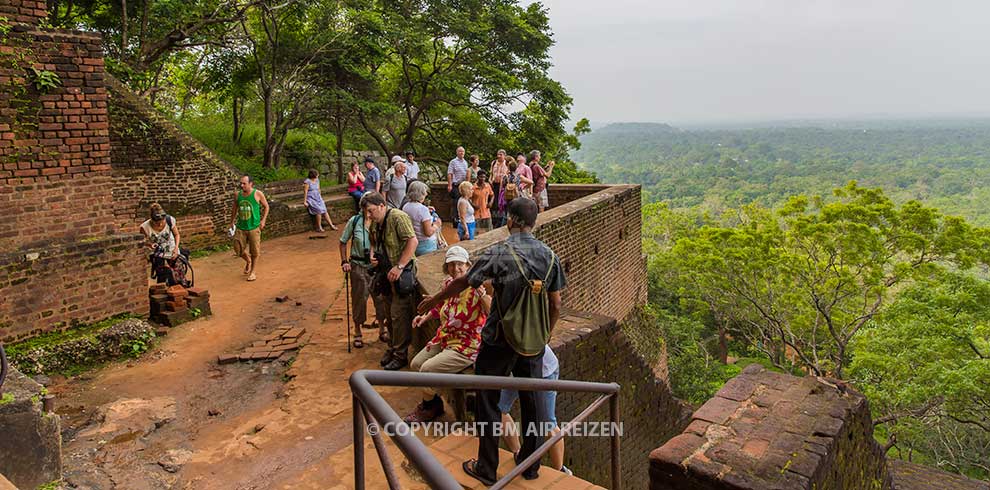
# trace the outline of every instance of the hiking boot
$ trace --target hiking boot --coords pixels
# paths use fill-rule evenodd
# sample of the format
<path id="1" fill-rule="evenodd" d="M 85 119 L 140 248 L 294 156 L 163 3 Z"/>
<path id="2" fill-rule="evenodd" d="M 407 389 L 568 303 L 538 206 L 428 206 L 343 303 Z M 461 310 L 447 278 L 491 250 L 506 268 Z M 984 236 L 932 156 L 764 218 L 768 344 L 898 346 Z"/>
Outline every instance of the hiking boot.
<path id="1" fill-rule="evenodd" d="M 394 371 L 402 369 L 408 365 L 407 359 L 401 358 L 394 358 L 390 362 L 383 366 L 385 370 Z"/>
<path id="2" fill-rule="evenodd" d="M 415 410 L 403 419 L 405 423 L 421 423 L 430 422 L 444 414 L 444 405 L 442 399 L 435 396 L 433 400 L 423 401 L 417 406 Z"/>

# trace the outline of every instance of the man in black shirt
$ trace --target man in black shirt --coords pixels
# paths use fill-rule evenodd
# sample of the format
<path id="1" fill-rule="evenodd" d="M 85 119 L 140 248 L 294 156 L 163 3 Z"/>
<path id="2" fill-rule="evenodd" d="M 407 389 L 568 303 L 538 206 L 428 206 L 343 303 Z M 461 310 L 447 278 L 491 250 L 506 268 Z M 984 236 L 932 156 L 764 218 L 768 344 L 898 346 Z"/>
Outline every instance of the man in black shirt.
<path id="1" fill-rule="evenodd" d="M 549 299 L 550 329 L 556 324 L 561 306 L 560 291 L 566 286 L 566 279 L 559 260 L 549 247 L 534 237 L 530 232 L 536 221 L 538 209 L 534 201 L 518 197 L 507 205 L 509 239 L 488 249 L 475 261 L 468 274 L 452 282 L 435 296 L 425 299 L 419 306 L 420 313 L 427 311 L 444 300 L 455 296 L 468 287 L 479 287 L 488 280 L 494 281 L 495 301 L 482 332 L 482 344 L 475 365 L 477 375 L 487 375 L 542 378 L 542 352 L 534 356 L 521 356 L 505 340 L 499 313 L 509 308 L 529 287 L 529 278 L 547 278 L 545 285 Z M 493 424 L 502 420 L 498 408 L 499 390 L 479 390 L 475 415 L 479 425 L 479 454 L 477 460 L 469 460 L 463 464 L 465 472 L 490 486 L 496 481 L 498 462 L 498 437 L 493 429 Z M 543 439 L 538 429 L 544 421 L 538 420 L 539 402 L 534 392 L 520 391 L 523 443 L 516 461 L 520 462 L 533 453 Z M 525 479 L 535 479 L 538 475 L 539 463 L 535 463 L 522 474 Z M 526 274 L 524 278 L 508 247 L 519 257 Z"/>

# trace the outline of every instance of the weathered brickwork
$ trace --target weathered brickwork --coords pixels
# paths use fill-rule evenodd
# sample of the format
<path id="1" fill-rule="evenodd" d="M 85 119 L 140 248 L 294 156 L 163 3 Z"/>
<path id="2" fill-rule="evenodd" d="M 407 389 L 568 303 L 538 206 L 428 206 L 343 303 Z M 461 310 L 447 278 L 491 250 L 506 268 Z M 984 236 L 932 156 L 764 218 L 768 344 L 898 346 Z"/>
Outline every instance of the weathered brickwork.
<path id="1" fill-rule="evenodd" d="M 535 236 L 549 245 L 559 257 L 567 275 L 568 285 L 561 295 L 566 307 L 603 315 L 622 320 L 646 300 L 646 272 L 641 240 L 641 206 L 640 187 L 633 185 L 616 185 L 541 213 L 534 231 Z M 432 253 L 419 258 L 419 277 L 424 290 L 428 295 L 436 291 L 442 283 L 442 253 Z M 482 235 L 472 242 L 459 243 L 474 256 L 509 236 L 507 230 L 503 228 Z M 554 186 L 558 189 L 566 186 Z"/>
<path id="2" fill-rule="evenodd" d="M 46 8 L 46 2 L 43 0 L 5 0 L 0 6 L 0 16 L 6 17 L 10 22 L 37 25 L 41 20 L 47 16 Z"/>
<path id="3" fill-rule="evenodd" d="M 109 145 L 101 41 L 98 35 L 73 32 L 42 30 L 26 25 L 15 25 L 0 49 L 0 212 L 5 217 L 0 222 L 0 250 L 35 247 L 53 240 L 69 241 L 88 236 L 105 235 L 114 229 L 109 176 Z M 57 75 L 60 85 L 52 88 L 38 88 L 32 69 L 50 72 Z"/>
<path id="4" fill-rule="evenodd" d="M 990 482 L 971 479 L 958 474 L 950 473 L 928 466 L 908 462 L 892 458 L 887 460 L 893 477 L 894 490 L 931 490 L 936 489 L 943 490 L 990 490 Z"/>
<path id="5" fill-rule="evenodd" d="M 187 215 L 196 217 L 196 233 L 184 239 L 185 244 L 194 247 L 214 244 L 226 239 L 224 232 L 229 225 L 231 203 L 237 188 L 239 173 L 229 165 L 154 109 L 146 100 L 130 91 L 119 82 L 109 77 L 110 99 L 110 130 L 111 160 L 114 180 L 113 195 L 117 225 L 125 229 L 136 230 L 138 225 L 147 218 L 149 205 L 156 202 L 162 205 L 168 213 L 178 218 L 180 230 L 185 230 Z M 212 233 L 203 233 L 201 220 L 203 215 L 211 217 Z"/>
<path id="6" fill-rule="evenodd" d="M 690 410 L 674 397 L 665 381 L 656 377 L 651 367 L 634 349 L 615 320 L 603 316 L 567 310 L 555 330 L 550 345 L 560 359 L 560 379 L 618 383 L 621 387 L 619 407 L 623 433 L 621 439 L 622 479 L 624 488 L 642 488 L 648 479 L 648 456 L 651 450 L 679 433 L 686 425 Z M 611 485 L 609 439 L 605 437 L 574 437 L 566 440 L 565 464 L 583 479 L 607 487 Z M 571 420 L 592 403 L 597 396 L 588 394 L 558 393 L 556 414 L 559 424 Z M 609 411 L 605 405 L 588 420 L 609 422 Z"/>
<path id="7" fill-rule="evenodd" d="M 148 306 L 146 295 L 148 274 L 138 236 L 129 234 L 95 238 L 0 254 L 0 341 L 9 342 L 26 338 L 42 333 L 94 321 L 125 312 L 146 313 Z"/>
<path id="8" fill-rule="evenodd" d="M 732 379 L 710 400 L 694 413 L 691 423 L 686 430 L 650 454 L 650 490 L 699 489 L 819 489 L 878 490 L 893 488 L 883 452 L 873 437 L 872 423 L 866 398 L 840 382 L 811 376 L 802 378 L 767 371 L 755 363 Z"/>
<path id="9" fill-rule="evenodd" d="M 45 7 L 43 2 L 17 0 L 0 5 L 0 14 L 16 21 L 0 49 L 0 216 L 0 340 L 9 341 L 125 312 L 146 313 L 148 304 L 142 299 L 146 275 L 137 236 L 132 233 L 115 234 L 105 78 L 100 35 L 38 28 Z M 35 71 L 43 73 L 55 86 L 44 86 Z"/>

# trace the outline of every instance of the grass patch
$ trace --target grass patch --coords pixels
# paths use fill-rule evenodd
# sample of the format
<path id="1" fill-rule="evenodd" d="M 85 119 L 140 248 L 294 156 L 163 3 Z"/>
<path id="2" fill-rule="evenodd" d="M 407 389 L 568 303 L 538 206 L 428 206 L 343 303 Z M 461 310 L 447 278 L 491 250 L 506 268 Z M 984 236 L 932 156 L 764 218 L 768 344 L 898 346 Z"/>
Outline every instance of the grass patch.
<path id="1" fill-rule="evenodd" d="M 11 393 L 4 393 L 0 398 L 0 405 L 3 405 L 14 402 L 14 395 Z"/>
<path id="2" fill-rule="evenodd" d="M 89 337 L 126 319 L 138 317 L 132 314 L 122 314 L 97 322 L 78 326 L 63 331 L 46 333 L 14 344 L 6 345 L 5 350 L 11 359 L 21 356 L 32 350 L 44 348 L 74 340 Z"/>
<path id="3" fill-rule="evenodd" d="M 203 258 L 207 257 L 217 252 L 221 252 L 230 251 L 233 246 L 225 244 L 223 245 L 218 245 L 201 249 L 193 250 L 190 254 L 190 259 L 194 259 Z"/>
<path id="4" fill-rule="evenodd" d="M 213 116 L 197 118 L 189 118 L 177 122 L 189 133 L 238 169 L 250 175 L 260 184 L 288 179 L 305 178 L 309 168 L 318 168 L 324 164 L 332 164 L 335 160 L 335 138 L 331 134 L 302 129 L 290 131 L 283 150 L 281 166 L 277 168 L 264 168 L 262 164 L 264 151 L 264 126 L 259 123 L 246 122 L 242 126 L 244 130 L 240 142 L 234 142 L 231 138 L 232 124 L 228 118 Z M 332 185 L 336 183 L 332 175 L 321 175 L 321 185 Z"/>

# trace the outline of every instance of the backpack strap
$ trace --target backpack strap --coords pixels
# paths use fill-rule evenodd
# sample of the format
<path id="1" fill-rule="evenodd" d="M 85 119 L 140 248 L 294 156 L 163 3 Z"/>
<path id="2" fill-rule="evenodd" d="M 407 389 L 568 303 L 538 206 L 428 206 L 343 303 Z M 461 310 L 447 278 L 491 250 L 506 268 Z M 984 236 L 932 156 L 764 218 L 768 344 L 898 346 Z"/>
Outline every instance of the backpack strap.
<path id="1" fill-rule="evenodd" d="M 166 213 L 165 221 L 166 219 L 166 224 L 168 224 L 170 229 L 170 231 L 174 228 L 175 224 L 174 218 Z"/>

